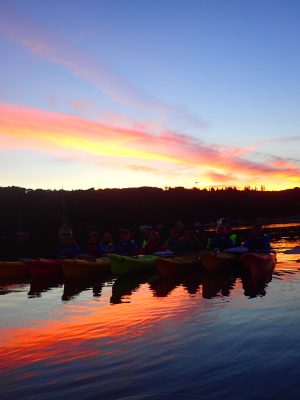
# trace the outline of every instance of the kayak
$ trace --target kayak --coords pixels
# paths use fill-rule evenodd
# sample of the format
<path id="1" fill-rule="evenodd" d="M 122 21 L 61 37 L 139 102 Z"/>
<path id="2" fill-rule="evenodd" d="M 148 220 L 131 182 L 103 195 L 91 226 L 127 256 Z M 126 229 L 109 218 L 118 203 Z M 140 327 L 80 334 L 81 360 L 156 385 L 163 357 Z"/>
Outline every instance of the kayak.
<path id="1" fill-rule="evenodd" d="M 35 260 L 31 260 L 27 262 L 28 268 L 30 273 L 32 277 L 43 277 L 58 276 L 62 276 L 62 269 L 60 260 L 48 259 L 39 259 Z"/>
<path id="2" fill-rule="evenodd" d="M 283 252 L 285 254 L 300 254 L 300 247 L 298 246 L 295 247 L 291 249 L 288 249 Z"/>
<path id="3" fill-rule="evenodd" d="M 193 270 L 202 266 L 199 256 L 192 255 L 194 256 L 183 256 L 179 257 L 179 256 L 168 258 L 159 258 L 156 262 L 156 266 L 158 273 L 160 277 L 166 277 L 178 274 L 182 274 L 191 272 Z"/>
<path id="4" fill-rule="evenodd" d="M 226 253 L 202 252 L 204 253 L 200 254 L 200 259 L 205 270 L 209 271 L 210 272 L 214 272 L 229 268 L 230 267 L 235 265 L 239 257 L 235 254 Z"/>
<path id="5" fill-rule="evenodd" d="M 253 252 L 244 254 L 240 258 L 240 262 L 242 267 L 241 276 L 242 282 L 244 289 L 245 295 L 251 297 L 255 297 L 259 295 L 265 295 L 266 291 L 266 287 L 268 283 L 272 280 L 273 271 L 275 267 L 276 263 L 276 255 L 273 253 L 251 253 Z"/>
<path id="6" fill-rule="evenodd" d="M 114 254 L 109 254 L 108 259 L 110 264 L 111 272 L 116 275 L 122 275 L 140 272 L 144 271 L 148 269 L 155 268 L 155 264 L 158 257 L 157 255 L 146 255 L 130 256 L 126 256 Z"/>
<path id="7" fill-rule="evenodd" d="M 26 263 L 21 261 L 0 261 L 0 278 L 5 278 L 20 277 L 29 275 L 29 272 L 28 267 Z"/>
<path id="8" fill-rule="evenodd" d="M 239 257 L 239 260 L 242 265 L 243 268 L 252 274 L 257 273 L 260 271 L 268 271 L 274 269 L 275 266 L 277 261 L 276 259 L 276 255 L 273 253 L 261 253 L 249 252 L 244 254 Z"/>
<path id="9" fill-rule="evenodd" d="M 100 258 L 93 261 L 88 260 L 76 259 L 67 259 L 61 260 L 61 264 L 64 276 L 67 278 L 75 278 L 104 273 L 110 272 L 110 267 L 107 258 Z"/>
<path id="10" fill-rule="evenodd" d="M 229 248 L 225 250 L 226 253 L 239 254 L 240 254 L 240 255 L 244 253 L 249 252 L 248 248 L 244 246 L 236 246 L 238 247 Z"/>

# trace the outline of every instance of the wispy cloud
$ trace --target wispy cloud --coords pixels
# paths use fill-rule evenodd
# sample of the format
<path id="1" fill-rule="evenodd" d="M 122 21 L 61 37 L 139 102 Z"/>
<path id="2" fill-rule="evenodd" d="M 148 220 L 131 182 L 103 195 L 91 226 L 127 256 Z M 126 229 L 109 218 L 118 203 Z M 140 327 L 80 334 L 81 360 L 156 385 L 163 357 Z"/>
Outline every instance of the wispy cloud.
<path id="1" fill-rule="evenodd" d="M 78 101 L 74 100 L 70 100 L 69 103 L 70 108 L 76 111 L 87 111 L 92 109 L 92 105 L 90 103 L 86 102 Z"/>
<path id="2" fill-rule="evenodd" d="M 186 121 L 191 125 L 200 129 L 207 128 L 208 124 L 206 121 L 190 112 L 184 105 L 174 104 L 169 104 L 160 100 L 154 95 L 147 92 L 142 89 L 122 76 L 122 74 L 106 64 L 104 60 L 100 62 L 88 54 L 84 54 L 69 43 L 65 42 L 62 37 L 56 37 L 55 34 L 48 31 L 33 20 L 19 16 L 16 11 L 12 12 L 7 8 L 0 13 L 0 31 L 9 39 L 27 48 L 34 54 L 52 63 L 61 65 L 74 75 L 96 86 L 99 90 L 110 98 L 115 102 L 137 108 L 168 115 L 178 119 L 182 119 Z"/>
<path id="3" fill-rule="evenodd" d="M 126 168 L 132 170 L 132 171 L 154 173 L 158 173 L 160 169 L 158 168 L 141 165 L 135 164 L 130 164 L 125 166 Z"/>
<path id="4" fill-rule="evenodd" d="M 266 144 L 277 143 L 287 143 L 291 142 L 300 141 L 300 135 L 294 135 L 292 136 L 288 136 L 276 137 L 259 141 L 254 144 L 256 146 L 258 146 Z"/>

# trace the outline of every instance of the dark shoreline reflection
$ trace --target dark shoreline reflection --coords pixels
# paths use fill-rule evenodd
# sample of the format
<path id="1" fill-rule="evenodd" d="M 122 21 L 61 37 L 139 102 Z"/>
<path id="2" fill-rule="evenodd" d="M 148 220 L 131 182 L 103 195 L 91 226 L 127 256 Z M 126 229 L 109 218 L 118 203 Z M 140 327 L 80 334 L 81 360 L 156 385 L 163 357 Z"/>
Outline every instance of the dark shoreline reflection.
<path id="1" fill-rule="evenodd" d="M 112 294 L 110 299 L 110 303 L 113 304 L 126 303 L 130 302 L 128 298 L 140 287 L 140 285 L 144 284 L 152 280 L 156 275 L 151 271 L 147 271 L 138 274 L 134 274 L 121 276 L 116 279 L 112 286 Z M 123 297 L 126 297 L 126 301 L 124 301 Z"/>
<path id="2" fill-rule="evenodd" d="M 63 282 L 63 278 L 59 277 L 37 277 L 31 279 L 30 284 L 28 295 L 29 298 L 40 297 L 43 292 L 47 292 L 55 288 L 62 286 Z"/>
<path id="3" fill-rule="evenodd" d="M 157 278 L 150 282 L 149 281 L 149 285 L 150 289 L 155 297 L 166 297 L 177 287 L 181 285 L 182 281 L 182 277 L 178 276 L 173 276 L 175 277 L 169 276 L 171 277 L 155 277 Z"/>
<path id="4" fill-rule="evenodd" d="M 166 297 L 177 287 L 181 286 L 185 288 L 189 294 L 193 295 L 197 293 L 202 282 L 202 271 L 195 271 L 187 274 L 177 274 L 173 276 L 163 277 L 158 276 L 149 283 L 150 289 L 155 297 Z"/>
<path id="5" fill-rule="evenodd" d="M 202 297 L 206 299 L 212 299 L 220 294 L 227 297 L 230 296 L 231 291 L 234 287 L 237 276 L 235 272 L 228 270 L 230 271 L 225 271 L 211 272 L 205 271 L 203 274 Z"/>
<path id="6" fill-rule="evenodd" d="M 105 282 L 111 281 L 112 275 L 110 274 L 104 274 L 102 275 L 92 276 L 68 279 L 65 279 L 63 293 L 62 297 L 62 301 L 68 301 L 73 299 L 78 296 L 81 292 L 92 289 L 93 293 L 93 297 L 100 297 L 102 293 L 102 290 L 105 285 Z"/>
<path id="7" fill-rule="evenodd" d="M 196 270 L 195 272 L 190 274 L 184 278 L 182 285 L 187 291 L 189 294 L 193 295 L 197 293 L 200 287 L 200 286 L 203 282 L 203 271 Z"/>

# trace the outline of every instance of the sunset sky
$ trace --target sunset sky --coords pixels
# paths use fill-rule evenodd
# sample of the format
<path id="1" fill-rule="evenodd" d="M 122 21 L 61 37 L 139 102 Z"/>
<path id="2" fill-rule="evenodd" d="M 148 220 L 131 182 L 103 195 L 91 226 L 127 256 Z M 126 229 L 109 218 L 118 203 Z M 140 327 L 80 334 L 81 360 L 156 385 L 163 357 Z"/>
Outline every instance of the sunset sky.
<path id="1" fill-rule="evenodd" d="M 20 186 L 28 188 L 71 189 L 152 186 L 216 187 L 235 186 L 264 186 L 271 191 L 300 186 L 300 23 L 300 2 L 296 0 L 133 0 L 9 0 L 0 2 L 0 186 Z"/>

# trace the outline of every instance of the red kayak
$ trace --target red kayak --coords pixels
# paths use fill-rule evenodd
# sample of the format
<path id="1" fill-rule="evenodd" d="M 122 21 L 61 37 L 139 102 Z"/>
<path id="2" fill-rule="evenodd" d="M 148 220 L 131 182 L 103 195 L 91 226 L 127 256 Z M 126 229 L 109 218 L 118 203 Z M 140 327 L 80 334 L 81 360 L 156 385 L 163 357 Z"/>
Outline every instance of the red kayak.
<path id="1" fill-rule="evenodd" d="M 239 259 L 245 271 L 247 271 L 251 276 L 254 281 L 273 271 L 277 261 L 275 253 L 261 253 L 249 252 L 240 256 Z"/>
<path id="2" fill-rule="evenodd" d="M 28 268 L 30 273 L 32 277 L 41 277 L 58 276 L 62 276 L 62 269 L 61 264 L 59 260 L 49 259 L 37 259 L 35 260 L 31 260 L 27 262 Z"/>
<path id="3" fill-rule="evenodd" d="M 258 295 L 265 295 L 266 291 L 266 287 L 268 283 L 272 280 L 273 271 L 277 262 L 275 253 L 253 253 L 249 252 L 241 255 L 239 259 L 242 265 L 243 270 L 241 275 L 243 286 L 245 291 L 245 295 L 252 297 L 256 297 Z"/>
<path id="4" fill-rule="evenodd" d="M 262 253 L 248 252 L 246 253 L 241 255 L 239 258 L 244 268 L 252 271 L 253 269 L 258 270 L 268 270 L 273 269 L 276 264 L 277 260 L 276 259 L 276 255 L 273 253 Z"/>

